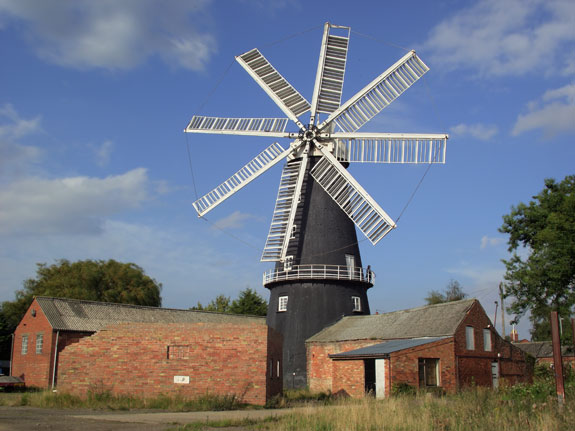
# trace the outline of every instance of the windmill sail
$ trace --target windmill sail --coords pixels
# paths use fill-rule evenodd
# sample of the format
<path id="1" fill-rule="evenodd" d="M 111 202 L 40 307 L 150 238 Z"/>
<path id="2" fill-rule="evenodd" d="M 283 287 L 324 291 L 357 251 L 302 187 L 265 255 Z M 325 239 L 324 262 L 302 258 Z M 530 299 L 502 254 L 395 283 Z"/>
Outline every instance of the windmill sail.
<path id="1" fill-rule="evenodd" d="M 235 58 L 240 64 L 268 94 L 289 118 L 293 120 L 298 126 L 303 127 L 297 117 L 310 109 L 310 105 L 307 101 L 269 62 L 256 48 Z"/>
<path id="2" fill-rule="evenodd" d="M 308 158 L 304 153 L 303 158 L 294 160 L 286 164 L 283 170 L 269 233 L 266 242 L 262 255 L 261 261 L 279 261 L 285 258 L 288 244 L 293 226 L 295 214 L 301 191 L 303 180 Z"/>
<path id="3" fill-rule="evenodd" d="M 281 118 L 227 118 L 199 116 L 193 116 L 184 132 L 193 133 L 228 134 L 276 137 L 280 138 L 289 136 L 285 131 L 289 119 Z"/>
<path id="4" fill-rule="evenodd" d="M 353 132 L 359 129 L 398 97 L 430 69 L 419 59 L 414 51 L 410 51 L 391 67 L 365 87 L 332 114 L 319 126 L 320 130 L 332 121 L 344 132 Z"/>
<path id="5" fill-rule="evenodd" d="M 330 114 L 336 110 L 340 105 L 348 50 L 350 27 L 336 26 L 326 23 L 325 25 L 323 38 L 312 101 L 311 115 L 313 120 L 316 113 L 323 113 Z M 337 34 L 332 34 L 331 28 L 343 30 L 343 35 Z"/>
<path id="6" fill-rule="evenodd" d="M 335 133 L 330 136 L 337 139 L 334 156 L 339 160 L 347 162 L 374 163 L 394 163 L 427 164 L 431 163 L 444 165 L 448 135 L 444 134 L 397 134 L 367 133 L 363 134 L 353 133 Z"/>
<path id="7" fill-rule="evenodd" d="M 395 227 L 395 223 L 385 212 L 328 151 L 321 149 L 324 155 L 311 171 L 311 175 L 316 181 L 340 207 L 374 245 Z"/>
<path id="8" fill-rule="evenodd" d="M 279 143 L 274 143 L 267 148 L 227 180 L 211 191 L 193 203 L 193 205 L 199 216 L 203 216 L 242 188 L 276 164 L 292 152 L 292 148 L 285 150 Z"/>

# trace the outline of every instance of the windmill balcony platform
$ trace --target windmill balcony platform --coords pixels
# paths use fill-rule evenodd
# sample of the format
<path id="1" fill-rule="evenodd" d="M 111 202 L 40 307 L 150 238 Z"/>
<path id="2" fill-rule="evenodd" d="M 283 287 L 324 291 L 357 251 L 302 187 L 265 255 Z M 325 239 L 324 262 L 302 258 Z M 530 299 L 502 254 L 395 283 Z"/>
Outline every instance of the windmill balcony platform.
<path id="1" fill-rule="evenodd" d="M 375 281 L 375 273 L 369 269 L 360 267 L 350 268 L 346 266 L 336 265 L 322 265 L 317 264 L 313 265 L 293 265 L 291 269 L 279 271 L 275 269 L 267 271 L 263 274 L 263 282 L 264 286 L 277 282 L 299 280 L 339 280 L 363 282 L 372 287 Z"/>

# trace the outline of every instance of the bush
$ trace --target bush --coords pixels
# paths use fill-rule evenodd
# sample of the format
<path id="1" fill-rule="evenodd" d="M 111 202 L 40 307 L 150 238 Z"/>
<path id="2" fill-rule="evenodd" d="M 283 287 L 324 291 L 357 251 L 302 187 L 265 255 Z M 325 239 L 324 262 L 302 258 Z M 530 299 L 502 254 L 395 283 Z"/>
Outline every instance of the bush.
<path id="1" fill-rule="evenodd" d="M 407 383 L 396 383 L 398 384 L 393 384 L 392 387 L 391 392 L 393 396 L 415 396 L 417 393 L 417 388 Z"/>

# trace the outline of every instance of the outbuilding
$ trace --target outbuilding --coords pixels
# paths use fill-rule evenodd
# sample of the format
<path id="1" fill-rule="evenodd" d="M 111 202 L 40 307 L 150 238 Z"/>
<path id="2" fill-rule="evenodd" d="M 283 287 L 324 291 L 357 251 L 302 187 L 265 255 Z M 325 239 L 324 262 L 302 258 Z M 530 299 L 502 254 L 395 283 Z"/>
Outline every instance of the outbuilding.
<path id="1" fill-rule="evenodd" d="M 149 397 L 165 394 L 176 394 L 192 397 L 208 394 L 237 396 L 244 402 L 263 405 L 272 396 L 282 392 L 281 364 L 282 352 L 282 337 L 266 325 L 265 318 L 198 311 L 161 308 L 47 297 L 36 297 L 15 331 L 12 361 L 12 375 L 21 378 L 27 386 L 50 388 L 81 395 L 91 391 L 108 391 L 113 394 L 125 394 Z"/>
<path id="2" fill-rule="evenodd" d="M 390 395 L 394 386 L 405 385 L 420 389 L 454 392 L 463 387 L 473 385 L 497 387 L 503 379 L 506 383 L 527 382 L 532 378 L 532 366 L 524 352 L 499 336 L 478 300 L 470 299 L 368 316 L 347 316 L 311 337 L 307 341 L 308 382 L 312 391 L 342 392 L 358 397 L 372 391 L 378 397 L 386 397 Z"/>

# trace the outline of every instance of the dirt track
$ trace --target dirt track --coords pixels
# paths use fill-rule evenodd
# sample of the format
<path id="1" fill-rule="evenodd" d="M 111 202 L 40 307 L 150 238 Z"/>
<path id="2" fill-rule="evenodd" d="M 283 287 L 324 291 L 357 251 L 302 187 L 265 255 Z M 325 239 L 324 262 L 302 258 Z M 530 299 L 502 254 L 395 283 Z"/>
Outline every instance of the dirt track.
<path id="1" fill-rule="evenodd" d="M 107 411 L 46 409 L 27 407 L 2 407 L 0 409 L 0 431 L 25 431 L 32 430 L 75 431 L 160 431 L 172 429 L 178 424 L 182 425 L 189 423 L 224 420 L 228 419 L 233 420 L 246 418 L 259 419 L 266 417 L 288 414 L 303 409 L 269 410 L 248 410 L 217 412 L 185 412 L 181 413 L 167 412 L 124 412 L 120 413 Z"/>

